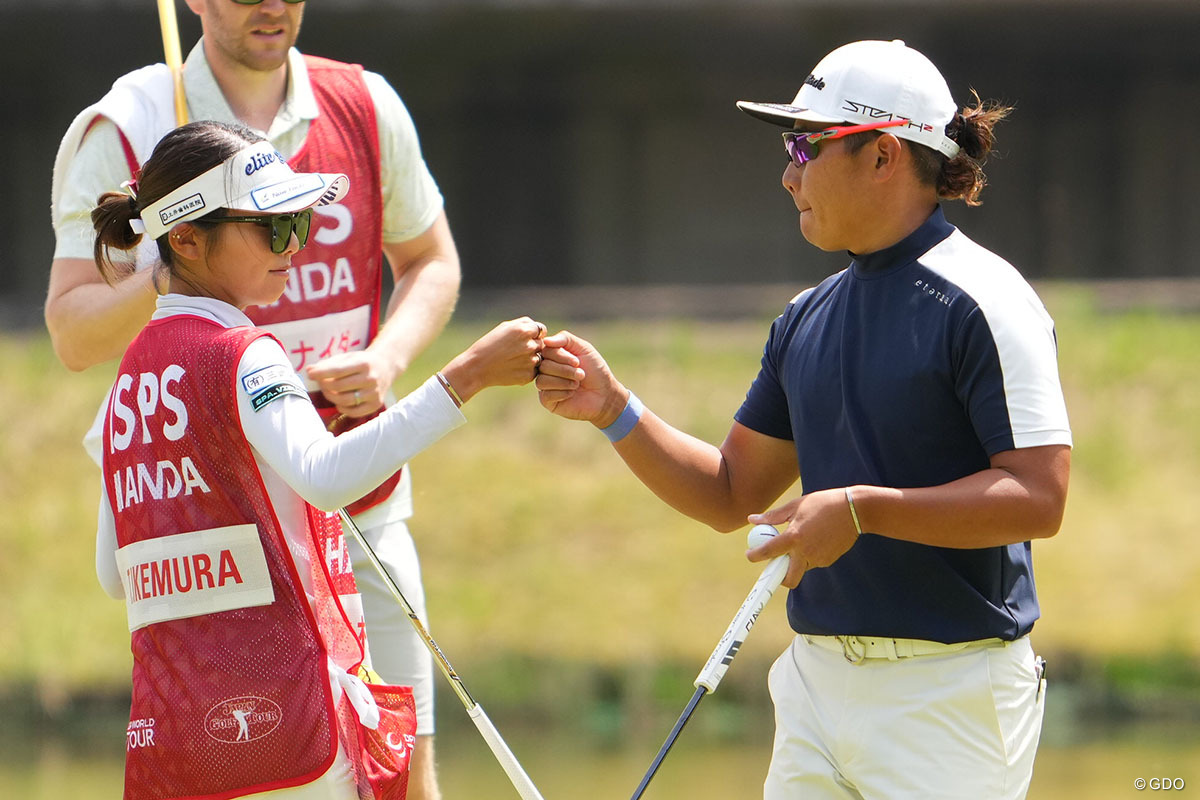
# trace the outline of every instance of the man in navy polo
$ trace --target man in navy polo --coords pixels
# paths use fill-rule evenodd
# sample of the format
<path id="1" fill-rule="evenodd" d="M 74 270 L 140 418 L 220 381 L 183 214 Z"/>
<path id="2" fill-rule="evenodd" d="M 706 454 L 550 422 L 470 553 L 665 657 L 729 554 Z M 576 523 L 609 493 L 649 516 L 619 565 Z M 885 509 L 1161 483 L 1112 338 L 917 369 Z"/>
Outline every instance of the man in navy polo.
<path id="1" fill-rule="evenodd" d="M 959 111 L 941 74 L 925 56 L 899 42 L 863 41 L 835 49 L 814 68 L 791 103 L 738 102 L 746 113 L 781 126 L 789 160 L 781 181 L 795 204 L 803 237 L 822 250 L 848 250 L 851 266 L 794 297 L 771 327 L 760 367 L 725 441 L 718 447 L 690 437 L 657 417 L 617 380 L 593 346 L 565 331 L 547 339 L 539 385 L 541 404 L 560 416 L 588 420 L 603 430 L 638 478 L 670 505 L 724 532 L 757 522 L 777 525 L 782 534 L 747 554 L 752 562 L 790 553 L 788 619 L 797 636 L 772 667 L 769 682 L 776 709 L 776 737 L 763 798 L 921 798 L 1022 798 L 1027 793 L 1041 727 L 1044 692 L 1042 665 L 1027 637 L 1039 614 L 1029 541 L 1054 535 L 1060 527 L 1068 483 L 1071 437 L 1058 375 L 1054 322 L 1017 270 L 945 221 L 939 202 L 959 199 L 976 206 L 996 125 L 1010 109 L 978 102 Z M 582 359 L 582 374 L 556 363 L 556 347 Z M 772 507 L 799 477 L 804 492 Z"/>

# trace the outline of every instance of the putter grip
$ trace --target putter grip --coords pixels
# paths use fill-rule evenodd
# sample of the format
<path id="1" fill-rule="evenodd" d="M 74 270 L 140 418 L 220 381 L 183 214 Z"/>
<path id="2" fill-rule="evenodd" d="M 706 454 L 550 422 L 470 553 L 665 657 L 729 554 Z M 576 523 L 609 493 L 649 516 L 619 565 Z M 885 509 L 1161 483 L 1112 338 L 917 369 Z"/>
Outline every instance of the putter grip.
<path id="1" fill-rule="evenodd" d="M 709 693 L 714 692 L 763 609 L 781 583 L 789 568 L 789 556 L 785 554 L 777 557 L 768 563 L 694 682 L 695 687 L 704 687 Z"/>
<path id="2" fill-rule="evenodd" d="M 480 705 L 476 704 L 467 710 L 469 715 L 518 793 L 523 800 L 544 800 L 532 781 L 519 764 L 515 756 L 501 737 L 499 733 Z"/>

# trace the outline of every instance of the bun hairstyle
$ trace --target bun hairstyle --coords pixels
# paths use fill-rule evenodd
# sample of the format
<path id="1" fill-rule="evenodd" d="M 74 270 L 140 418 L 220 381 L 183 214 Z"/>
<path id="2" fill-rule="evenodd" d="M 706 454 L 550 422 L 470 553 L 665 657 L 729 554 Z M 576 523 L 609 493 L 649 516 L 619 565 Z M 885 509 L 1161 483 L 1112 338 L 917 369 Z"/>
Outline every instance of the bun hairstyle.
<path id="1" fill-rule="evenodd" d="M 923 181 L 935 185 L 939 198 L 947 200 L 962 199 L 969 207 L 982 204 L 978 198 L 987 181 L 983 168 L 995 145 L 995 126 L 1010 115 L 1013 109 L 993 101 L 982 101 L 976 91 L 972 89 L 973 104 L 957 112 L 946 128 L 946 135 L 960 146 L 960 152 L 952 160 L 928 148 L 915 148 L 918 175 Z"/>
<path id="2" fill-rule="evenodd" d="M 995 144 L 994 127 L 1014 110 L 994 101 L 982 101 L 976 91 L 971 90 L 974 104 L 958 111 L 946 126 L 946 136 L 959 145 L 960 152 L 952 159 L 930 147 L 910 142 L 915 171 L 919 180 L 936 188 L 939 199 L 946 200 L 962 199 L 968 206 L 979 206 L 981 202 L 978 197 L 987 182 L 983 167 Z M 856 152 L 869 142 L 883 135 L 887 131 L 867 131 L 849 135 L 846 139 L 852 152 Z"/>
<path id="3" fill-rule="evenodd" d="M 111 250 L 131 251 L 142 241 L 143 234 L 134 232 L 129 223 L 139 217 L 142 209 L 156 202 L 178 187 L 218 165 L 248 145 L 263 141 L 262 137 L 244 126 L 213 121 L 197 121 L 175 129 L 162 138 L 136 176 L 134 196 L 121 192 L 106 192 L 99 197 L 91 215 L 95 235 L 94 258 L 103 279 L 111 286 L 128 271 L 112 262 Z M 162 269 L 169 273 L 174 264 L 172 252 L 165 233 L 157 241 L 160 263 L 155 266 L 154 282 L 158 287 Z M 201 217 L 191 223 L 203 225 L 205 217 Z M 215 209 L 213 214 L 222 214 L 223 210 Z"/>

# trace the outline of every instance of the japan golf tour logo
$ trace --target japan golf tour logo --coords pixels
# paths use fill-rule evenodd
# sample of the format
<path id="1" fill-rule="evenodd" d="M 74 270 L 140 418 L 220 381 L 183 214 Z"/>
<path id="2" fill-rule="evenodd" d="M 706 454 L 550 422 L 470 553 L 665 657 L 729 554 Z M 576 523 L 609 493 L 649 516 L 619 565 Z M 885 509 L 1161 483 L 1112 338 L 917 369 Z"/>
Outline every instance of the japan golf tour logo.
<path id="1" fill-rule="evenodd" d="M 274 731 L 280 724 L 282 717 L 282 710 L 278 704 L 269 699 L 255 696 L 243 696 L 221 701 L 211 709 L 206 716 L 204 725 L 205 731 L 210 737 L 224 743 L 248 742 L 265 737 Z"/>

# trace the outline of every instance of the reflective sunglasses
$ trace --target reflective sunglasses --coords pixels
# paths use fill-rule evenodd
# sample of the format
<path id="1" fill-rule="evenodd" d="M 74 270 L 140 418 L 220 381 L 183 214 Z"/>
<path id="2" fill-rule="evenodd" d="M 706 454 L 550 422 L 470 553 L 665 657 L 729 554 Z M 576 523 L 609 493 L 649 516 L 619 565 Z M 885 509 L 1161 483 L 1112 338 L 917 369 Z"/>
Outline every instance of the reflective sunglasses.
<path id="1" fill-rule="evenodd" d="M 818 157 L 818 142 L 826 139 L 831 140 L 866 131 L 907 124 L 909 119 L 893 119 L 885 121 L 851 126 L 838 126 L 815 132 L 787 131 L 782 134 L 785 149 L 791 162 L 798 167 Z"/>
<path id="2" fill-rule="evenodd" d="M 285 213 L 263 216 L 225 216 L 201 221 L 212 223 L 249 223 L 271 228 L 271 251 L 276 254 L 281 254 L 287 249 L 292 233 L 296 235 L 300 249 L 305 247 L 309 234 L 313 212 L 312 207 L 297 212 Z"/>
<path id="3" fill-rule="evenodd" d="M 256 5 L 261 4 L 264 0 L 233 0 L 236 4 L 245 5 Z M 306 0 L 284 0 L 282 1 L 288 4 L 298 4 L 303 2 Z"/>

